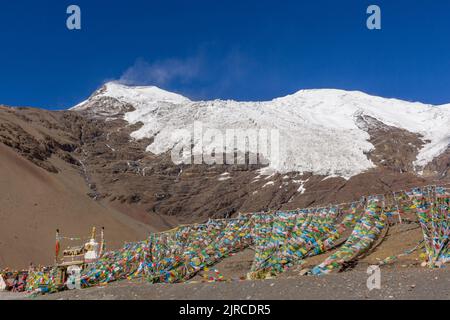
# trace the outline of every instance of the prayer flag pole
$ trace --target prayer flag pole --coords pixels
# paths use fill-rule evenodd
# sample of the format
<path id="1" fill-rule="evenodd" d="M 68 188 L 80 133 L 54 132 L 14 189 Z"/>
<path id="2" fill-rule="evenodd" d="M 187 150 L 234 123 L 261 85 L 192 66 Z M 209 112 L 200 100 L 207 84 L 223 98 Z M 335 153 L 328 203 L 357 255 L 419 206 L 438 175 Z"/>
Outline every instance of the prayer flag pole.
<path id="1" fill-rule="evenodd" d="M 60 238 L 59 229 L 56 229 L 56 236 L 55 253 L 55 264 L 59 263 L 58 262 L 58 258 L 60 249 Z"/>

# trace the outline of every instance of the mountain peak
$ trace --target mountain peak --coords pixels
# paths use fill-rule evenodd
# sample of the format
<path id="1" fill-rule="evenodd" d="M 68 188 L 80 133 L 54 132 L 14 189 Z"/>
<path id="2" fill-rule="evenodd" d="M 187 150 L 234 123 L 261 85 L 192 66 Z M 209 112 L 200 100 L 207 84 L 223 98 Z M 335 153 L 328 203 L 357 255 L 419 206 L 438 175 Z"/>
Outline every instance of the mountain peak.
<path id="1" fill-rule="evenodd" d="M 132 86 L 113 81 L 105 83 L 102 87 L 97 90 L 86 100 L 71 108 L 71 110 L 80 111 L 91 109 L 93 106 L 98 107 L 98 102 L 104 99 L 112 99 L 117 101 L 134 105 L 146 105 L 152 103 L 164 102 L 176 104 L 191 102 L 189 99 L 179 94 L 167 91 L 155 86 Z"/>
<path id="2" fill-rule="evenodd" d="M 124 84 L 117 82 L 108 82 L 97 92 L 102 95 L 117 98 L 139 99 L 137 100 L 145 99 L 147 102 L 152 101 L 169 102 L 176 103 L 189 102 L 189 99 L 179 94 L 168 91 L 155 86 L 132 86 Z"/>

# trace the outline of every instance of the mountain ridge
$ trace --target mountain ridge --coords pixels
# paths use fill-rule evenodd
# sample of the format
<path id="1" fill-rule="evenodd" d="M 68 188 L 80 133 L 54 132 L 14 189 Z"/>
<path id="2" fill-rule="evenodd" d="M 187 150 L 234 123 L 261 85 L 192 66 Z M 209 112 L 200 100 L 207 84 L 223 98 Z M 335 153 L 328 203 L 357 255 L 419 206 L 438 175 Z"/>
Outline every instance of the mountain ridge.
<path id="1" fill-rule="evenodd" d="M 104 116 L 114 116 L 118 114 L 130 124 L 144 123 L 142 127 L 130 135 L 135 139 L 152 138 L 153 142 L 148 146 L 147 151 L 158 154 L 169 151 L 182 141 L 171 141 L 174 130 L 192 129 L 192 125 L 195 121 L 202 122 L 206 128 L 223 130 L 230 129 L 277 129 L 282 133 L 281 141 L 285 142 L 282 152 L 282 164 L 268 166 L 278 172 L 285 173 L 293 171 L 325 174 L 347 178 L 374 167 L 365 155 L 375 148 L 368 141 L 369 135 L 357 125 L 357 118 L 362 115 L 373 117 L 386 125 L 399 128 L 420 135 L 425 143 L 419 152 L 415 161 L 418 172 L 447 149 L 450 144 L 450 133 L 447 126 L 450 121 L 450 105 L 436 106 L 414 102 L 408 102 L 397 99 L 388 99 L 369 95 L 359 91 L 349 91 L 330 89 L 301 90 L 293 94 L 267 101 L 255 102 L 241 102 L 230 100 L 192 101 L 179 95 L 154 87 L 132 87 L 114 83 L 108 83 L 96 94 L 71 110 L 78 111 L 87 111 Z M 114 99 L 116 107 L 111 109 L 110 99 Z M 149 98 L 150 93 L 157 92 L 156 98 Z M 270 160 L 270 154 L 263 152 L 264 157 Z M 316 146 L 327 144 L 329 148 L 321 148 Z M 305 159 L 305 153 L 310 154 L 310 159 Z M 325 165 L 319 160 L 325 157 Z M 216 152 L 225 152 L 223 148 Z M 246 149 L 237 150 L 246 153 Z"/>
<path id="2" fill-rule="evenodd" d="M 433 104 L 416 101 L 410 101 L 393 97 L 383 97 L 368 93 L 361 90 L 351 90 L 330 88 L 300 89 L 292 93 L 266 100 L 247 100 L 225 99 L 220 98 L 208 99 L 191 99 L 179 93 L 164 89 L 155 85 L 131 85 L 122 83 L 119 81 L 111 81 L 105 83 L 92 93 L 89 98 L 68 109 L 71 110 L 76 110 L 78 106 L 79 106 L 87 101 L 92 97 L 98 95 L 98 93 L 105 93 L 109 89 L 114 90 L 114 88 L 120 88 L 123 90 L 154 90 L 163 94 L 171 95 L 175 95 L 182 99 L 192 102 L 219 101 L 230 101 L 240 103 L 256 103 L 271 102 L 280 99 L 286 98 L 305 93 L 326 92 L 341 94 L 351 94 L 369 97 L 385 99 L 386 100 L 400 101 L 414 104 L 415 103 L 423 105 L 446 108 L 450 107 L 450 103 L 438 104 Z M 164 102 L 164 99 L 159 100 Z"/>

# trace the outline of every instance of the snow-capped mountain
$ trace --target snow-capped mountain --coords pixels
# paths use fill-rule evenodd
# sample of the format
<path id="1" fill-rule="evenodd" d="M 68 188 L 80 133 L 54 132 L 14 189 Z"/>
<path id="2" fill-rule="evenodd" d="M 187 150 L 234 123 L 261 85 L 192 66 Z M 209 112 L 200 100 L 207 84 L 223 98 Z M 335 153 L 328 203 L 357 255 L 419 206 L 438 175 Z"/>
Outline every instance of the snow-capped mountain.
<path id="1" fill-rule="evenodd" d="M 53 211 L 75 213 L 86 208 L 105 213 L 122 213 L 132 218 L 133 226 L 135 220 L 160 230 L 184 223 L 203 222 L 212 217 L 219 218 L 235 216 L 239 213 L 256 212 L 263 210 L 287 210 L 353 201 L 370 194 L 384 194 L 410 187 L 450 183 L 450 162 L 449 133 L 450 105 L 435 106 L 370 96 L 360 92 L 348 92 L 337 90 L 304 90 L 285 97 L 263 102 L 209 101 L 192 101 L 180 95 L 152 87 L 129 87 L 110 82 L 70 111 L 49 111 L 37 109 L 0 107 L 0 144 L 4 163 L 20 163 L 24 170 L 5 171 L 13 181 L 35 184 L 48 195 L 32 201 L 18 201 L 22 214 L 13 218 L 31 215 L 39 208 L 46 214 Z M 181 128 L 190 134 L 193 124 L 202 122 L 204 133 L 208 127 L 219 130 L 238 129 L 278 130 L 281 156 L 278 162 L 267 149 L 258 150 L 269 163 L 264 165 L 176 164 L 173 160 L 171 149 L 182 141 L 172 139 L 172 133 Z M 19 195 L 23 185 L 4 184 L 4 192 Z M 8 207 L 12 202 L 5 196 L 0 205 Z M 116 234 L 121 240 L 124 229 L 117 225 Z M 89 213 L 89 221 L 99 215 Z M 103 209 L 90 203 L 100 202 Z M 66 218 L 58 214 L 51 219 Z M 246 149 L 241 145 L 236 144 L 238 150 Z M 196 148 L 200 144 L 195 135 Z"/>
<path id="2" fill-rule="evenodd" d="M 290 95 L 270 101 L 256 102 L 239 102 L 230 100 L 192 101 L 180 95 L 154 87 L 131 87 L 115 83 L 108 83 L 86 100 L 71 110 L 83 111 L 107 117 L 121 116 L 131 124 L 144 123 L 139 129 L 131 134 L 134 139 L 153 138 L 153 142 L 146 149 L 155 154 L 161 154 L 170 150 L 180 141 L 173 140 L 173 132 L 178 129 L 186 129 L 192 131 L 194 122 L 202 122 L 203 130 L 217 129 L 224 133 L 227 129 L 254 129 L 277 130 L 280 134 L 280 160 L 274 162 L 269 151 L 261 151 L 264 157 L 269 160 L 269 168 L 281 173 L 292 172 L 309 172 L 317 175 L 334 176 L 349 178 L 377 166 L 367 155 L 376 149 L 363 119 L 375 119 L 379 125 L 396 128 L 415 134 L 422 142 L 417 151 L 414 167 L 418 173 L 434 159 L 446 151 L 450 145 L 450 105 L 435 106 L 373 96 L 360 92 L 327 89 L 315 90 L 302 90 Z M 225 150 L 215 149 L 220 152 Z"/>

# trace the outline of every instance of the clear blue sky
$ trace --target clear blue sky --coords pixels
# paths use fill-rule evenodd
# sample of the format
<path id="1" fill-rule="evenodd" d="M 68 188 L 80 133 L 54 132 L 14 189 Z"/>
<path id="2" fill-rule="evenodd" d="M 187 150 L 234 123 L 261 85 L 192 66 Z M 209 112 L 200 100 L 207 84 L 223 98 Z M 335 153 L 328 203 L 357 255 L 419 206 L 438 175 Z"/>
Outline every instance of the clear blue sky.
<path id="1" fill-rule="evenodd" d="M 62 109 L 74 105 L 87 97 L 105 81 L 121 79 L 132 84 L 154 84 L 196 99 L 229 98 L 241 100 L 263 100 L 285 95 L 306 88 L 335 88 L 364 91 L 372 94 L 436 104 L 450 103 L 450 1 L 446 0 L 371 0 L 246 1 L 218 0 L 137 0 L 117 1 L 95 0 L 41 0 L 25 1 L 17 0 L 0 3 L 0 104 L 33 106 L 51 109 Z M 66 27 L 66 7 L 71 4 L 80 5 L 82 12 L 82 31 L 69 31 Z M 382 31 L 369 31 L 366 27 L 366 10 L 369 4 L 378 4 L 382 11 Z"/>

